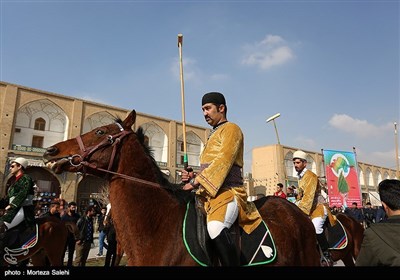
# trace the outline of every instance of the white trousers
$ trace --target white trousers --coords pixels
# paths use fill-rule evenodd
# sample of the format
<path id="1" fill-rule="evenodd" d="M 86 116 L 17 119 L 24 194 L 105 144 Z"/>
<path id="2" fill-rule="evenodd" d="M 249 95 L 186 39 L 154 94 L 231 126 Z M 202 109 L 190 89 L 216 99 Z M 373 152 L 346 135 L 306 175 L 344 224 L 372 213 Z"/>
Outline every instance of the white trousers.
<path id="1" fill-rule="evenodd" d="M 323 226 L 325 222 L 328 215 L 328 214 L 327 210 L 325 206 L 323 206 L 324 208 L 324 215 L 321 217 L 316 217 L 312 219 L 312 222 L 315 228 L 316 234 L 320 234 L 323 233 Z"/>
<path id="2" fill-rule="evenodd" d="M 227 210 L 225 216 L 224 222 L 216 221 L 215 220 L 207 222 L 207 229 L 211 239 L 215 239 L 221 232 L 224 228 L 228 228 L 229 229 L 236 220 L 238 216 L 239 212 L 239 210 L 237 202 L 235 196 L 232 201 L 227 204 Z"/>
<path id="3" fill-rule="evenodd" d="M 21 223 L 24 219 L 24 211 L 22 206 L 17 213 L 14 218 L 11 222 L 11 223 L 4 222 L 4 223 L 7 227 L 7 229 L 10 229 L 16 226 Z"/>

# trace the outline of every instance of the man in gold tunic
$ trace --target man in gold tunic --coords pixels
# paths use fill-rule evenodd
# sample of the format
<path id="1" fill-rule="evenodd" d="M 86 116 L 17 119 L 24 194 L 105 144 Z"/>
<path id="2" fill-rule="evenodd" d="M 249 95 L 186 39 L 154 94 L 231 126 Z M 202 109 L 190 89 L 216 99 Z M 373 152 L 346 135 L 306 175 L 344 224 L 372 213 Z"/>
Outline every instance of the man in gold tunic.
<path id="1" fill-rule="evenodd" d="M 257 210 L 252 202 L 247 202 L 247 194 L 243 182 L 242 172 L 243 162 L 244 140 L 242 132 L 239 126 L 228 121 L 226 116 L 227 112 L 227 107 L 224 95 L 218 92 L 209 92 L 204 95 L 202 99 L 202 109 L 206 122 L 213 127 L 207 142 L 200 157 L 201 171 L 188 183 L 183 186 L 183 190 L 196 190 L 196 194 L 205 198 L 204 208 L 207 214 L 207 230 L 218 252 L 218 256 L 222 266 L 238 266 L 240 258 L 238 250 L 230 234 L 229 229 L 239 216 L 239 224 L 246 233 L 251 233 L 262 221 L 261 217 Z M 182 171 L 182 181 L 188 180 L 188 171 Z"/>
<path id="2" fill-rule="evenodd" d="M 336 218 L 332 215 L 328 206 L 324 204 L 323 198 L 321 195 L 321 187 L 317 175 L 310 170 L 307 169 L 307 162 L 306 153 L 300 150 L 293 153 L 293 163 L 299 179 L 298 187 L 299 191 L 296 204 L 304 213 L 310 217 L 315 229 L 318 242 L 325 258 L 327 262 L 332 262 L 328 249 L 329 245 L 324 232 L 324 224 L 327 218 L 328 218 L 332 226 L 336 223 Z"/>

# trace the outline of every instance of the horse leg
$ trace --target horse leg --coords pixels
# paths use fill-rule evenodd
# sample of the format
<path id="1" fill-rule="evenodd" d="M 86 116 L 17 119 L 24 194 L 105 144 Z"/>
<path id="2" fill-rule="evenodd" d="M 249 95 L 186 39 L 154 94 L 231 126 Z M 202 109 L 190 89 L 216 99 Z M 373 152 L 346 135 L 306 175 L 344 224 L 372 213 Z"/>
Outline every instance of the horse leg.
<path id="1" fill-rule="evenodd" d="M 62 266 L 63 264 L 63 255 L 65 246 L 66 238 L 67 240 L 67 236 L 66 232 L 64 236 L 59 235 L 59 239 L 54 238 L 56 237 L 55 236 L 51 236 L 52 240 L 47 240 L 49 241 L 48 243 L 43 245 L 44 250 L 47 257 L 50 263 L 50 266 Z"/>
<path id="2" fill-rule="evenodd" d="M 116 255 L 114 266 L 119 266 L 120 263 L 124 253 L 124 251 L 121 246 L 119 242 L 117 242 L 117 246 Z"/>
<path id="3" fill-rule="evenodd" d="M 46 253 L 47 251 L 47 256 L 50 262 L 50 266 L 61 266 L 63 265 L 62 258 L 63 252 L 63 248 L 61 249 L 57 248 L 53 248 L 53 251 L 49 252 L 47 249 Z"/>
<path id="4" fill-rule="evenodd" d="M 351 253 L 352 252 L 347 252 L 349 253 L 345 255 L 342 259 L 343 264 L 347 267 L 354 267 L 355 265 L 353 257 Z"/>
<path id="5" fill-rule="evenodd" d="M 46 264 L 46 255 L 44 250 L 42 249 L 35 254 L 31 257 L 33 267 L 34 266 L 45 266 Z"/>

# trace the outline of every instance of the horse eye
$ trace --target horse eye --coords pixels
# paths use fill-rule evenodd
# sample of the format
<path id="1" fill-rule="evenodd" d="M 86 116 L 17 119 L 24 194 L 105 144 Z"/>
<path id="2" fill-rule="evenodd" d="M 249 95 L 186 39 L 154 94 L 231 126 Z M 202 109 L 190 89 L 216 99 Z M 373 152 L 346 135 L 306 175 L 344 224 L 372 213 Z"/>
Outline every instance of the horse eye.
<path id="1" fill-rule="evenodd" d="M 104 131 L 100 130 L 97 130 L 96 133 L 96 135 L 104 135 L 105 134 Z"/>

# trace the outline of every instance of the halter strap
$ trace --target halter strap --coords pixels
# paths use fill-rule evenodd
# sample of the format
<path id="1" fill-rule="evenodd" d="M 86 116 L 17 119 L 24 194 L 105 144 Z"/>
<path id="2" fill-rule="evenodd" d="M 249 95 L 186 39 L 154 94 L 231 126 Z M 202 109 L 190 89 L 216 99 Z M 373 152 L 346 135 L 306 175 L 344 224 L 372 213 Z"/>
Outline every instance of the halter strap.
<path id="1" fill-rule="evenodd" d="M 81 163 L 87 159 L 87 157 L 99 149 L 106 146 L 112 145 L 113 149 L 110 161 L 109 163 L 108 170 L 110 170 L 113 164 L 118 144 L 119 144 L 124 137 L 134 132 L 125 130 L 124 129 L 119 123 L 115 123 L 119 128 L 120 132 L 113 135 L 110 135 L 102 141 L 96 145 L 94 146 L 89 147 L 85 147 L 84 143 L 83 143 L 81 135 L 78 135 L 76 138 L 78 144 L 80 148 L 81 152 L 79 155 L 76 155 L 72 156 L 71 160 L 71 164 L 75 165 L 77 165 L 72 162 L 72 159 L 76 158 L 80 158 L 80 163 Z"/>
<path id="2" fill-rule="evenodd" d="M 131 130 L 125 130 L 119 123 L 115 123 L 119 128 L 120 132 L 113 135 L 110 135 L 105 139 L 96 145 L 89 147 L 85 147 L 80 134 L 76 139 L 81 151 L 81 153 L 70 157 L 70 164 L 76 166 L 81 165 L 94 169 L 112 174 L 127 179 L 141 183 L 156 187 L 160 187 L 161 186 L 157 183 L 123 174 L 111 171 L 114 161 L 117 149 L 123 138 L 130 134 L 134 132 Z M 87 157 L 99 149 L 109 145 L 113 145 L 113 149 L 107 170 L 97 167 L 97 166 L 86 161 Z M 74 164 L 73 162 L 74 158 L 78 158 L 80 164 Z"/>

